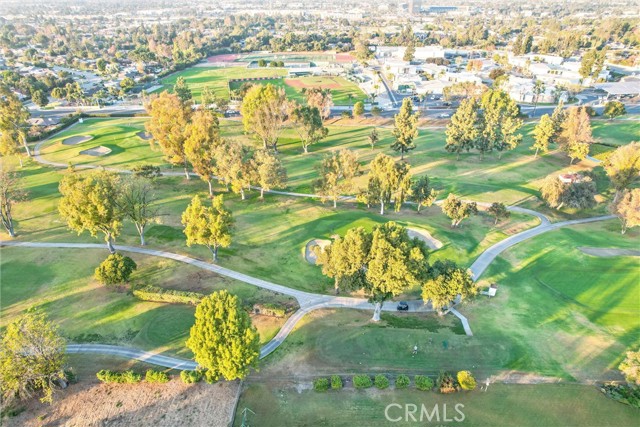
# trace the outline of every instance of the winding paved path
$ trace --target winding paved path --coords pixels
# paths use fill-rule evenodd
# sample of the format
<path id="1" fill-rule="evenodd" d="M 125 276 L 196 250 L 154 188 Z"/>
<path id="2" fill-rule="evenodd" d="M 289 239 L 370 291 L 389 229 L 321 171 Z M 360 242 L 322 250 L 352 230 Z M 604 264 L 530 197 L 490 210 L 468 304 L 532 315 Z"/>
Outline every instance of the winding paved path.
<path id="1" fill-rule="evenodd" d="M 373 305 L 363 298 L 337 297 L 301 291 L 260 279 L 213 264 L 180 254 L 140 247 L 116 245 L 117 250 L 138 253 L 171 259 L 188 264 L 265 289 L 295 297 L 301 308 L 287 319 L 275 337 L 261 349 L 260 357 L 264 358 L 276 349 L 286 338 L 300 320 L 311 311 L 324 308 L 347 308 L 373 310 Z M 507 238 L 495 244 L 483 252 L 470 267 L 473 277 L 477 280 L 496 257 L 505 250 L 523 241 L 544 233 L 561 227 L 610 219 L 615 216 L 604 216 L 552 223 L 545 215 L 532 210 L 510 205 L 509 211 L 531 215 L 539 218 L 541 223 L 537 226 Z M 119 346 L 96 344 L 72 344 L 67 346 L 68 353 L 108 354 L 142 361 L 173 369 L 194 369 L 198 366 L 192 361 Z M 0 241 L 0 246 L 43 248 L 60 248 L 107 249 L 101 244 L 38 242 Z M 41 145 L 58 136 L 56 134 L 37 143 L 34 149 L 34 159 L 41 164 L 65 169 L 69 165 L 48 161 L 41 156 Z M 419 301 L 409 301 L 409 312 L 424 312 L 433 311 L 431 307 Z M 270 190 L 269 193 L 294 197 L 318 198 L 318 195 L 274 190 Z M 454 308 L 450 308 L 451 313 L 460 318 L 467 335 L 473 335 L 468 320 Z M 381 308 L 385 311 L 396 311 L 395 302 L 387 300 Z M 121 173 L 131 173 L 128 169 L 104 168 L 108 170 Z M 162 172 L 165 176 L 183 176 L 183 172 Z M 76 169 L 95 169 L 96 165 L 77 165 Z M 353 200 L 354 196 L 343 196 L 340 200 Z M 483 202 L 477 205 L 488 205 Z M 259 187 L 251 187 L 259 191 Z M 72 128 L 75 124 L 64 130 Z"/>

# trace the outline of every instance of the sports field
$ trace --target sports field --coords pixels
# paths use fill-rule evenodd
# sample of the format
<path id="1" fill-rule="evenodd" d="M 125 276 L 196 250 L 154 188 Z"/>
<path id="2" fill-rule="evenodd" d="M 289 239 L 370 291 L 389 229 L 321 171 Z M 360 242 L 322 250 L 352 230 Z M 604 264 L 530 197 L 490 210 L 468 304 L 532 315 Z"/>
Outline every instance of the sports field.
<path id="1" fill-rule="evenodd" d="M 202 90 L 205 86 L 209 86 L 218 96 L 229 98 L 229 80 L 234 79 L 265 77 L 286 77 L 288 73 L 286 69 L 265 67 L 261 68 L 231 67 L 223 68 L 193 67 L 174 74 L 162 80 L 163 87 L 157 90 L 171 90 L 178 77 L 184 77 L 197 102 L 199 102 Z M 335 105 L 351 105 L 356 102 L 364 100 L 366 96 L 358 86 L 342 77 L 318 76 L 303 77 L 265 80 L 250 82 L 256 84 L 265 84 L 269 83 L 284 87 L 288 97 L 299 102 L 304 102 L 303 88 L 309 88 L 318 87 L 331 89 Z M 241 86 L 244 82 L 232 82 L 230 89 L 235 90 Z"/>

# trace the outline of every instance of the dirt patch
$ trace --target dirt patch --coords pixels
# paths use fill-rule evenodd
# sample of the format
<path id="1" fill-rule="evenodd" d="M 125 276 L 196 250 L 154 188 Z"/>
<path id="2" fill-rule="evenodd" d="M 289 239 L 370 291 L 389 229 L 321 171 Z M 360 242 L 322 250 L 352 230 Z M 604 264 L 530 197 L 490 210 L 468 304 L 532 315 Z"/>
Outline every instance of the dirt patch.
<path id="1" fill-rule="evenodd" d="M 605 257 L 628 256 L 640 256 L 640 250 L 627 249 L 613 248 L 606 248 L 584 247 L 578 247 L 579 250 L 589 255 L 599 257 Z"/>
<path id="2" fill-rule="evenodd" d="M 410 238 L 417 238 L 425 242 L 429 248 L 435 250 L 439 249 L 443 246 L 442 242 L 436 239 L 432 236 L 426 230 L 413 228 L 408 228 L 407 231 Z"/>
<path id="3" fill-rule="evenodd" d="M 207 58 L 208 63 L 209 62 L 233 62 L 241 56 L 237 54 L 221 54 L 219 55 L 215 55 Z"/>
<path id="4" fill-rule="evenodd" d="M 88 141 L 93 139 L 93 136 L 89 135 L 77 135 L 79 136 L 74 136 L 67 138 L 65 138 L 62 142 L 63 145 L 77 145 Z"/>
<path id="5" fill-rule="evenodd" d="M 153 427 L 186 425 L 191 426 L 227 426 L 235 404 L 235 400 L 239 384 L 235 382 L 222 382 L 211 385 L 204 382 L 192 385 L 187 385 L 177 378 L 166 384 L 149 384 L 143 383 L 131 385 L 122 384 L 118 385 L 101 384 L 88 379 L 56 394 L 53 405 L 41 404 L 37 399 L 33 399 L 21 415 L 3 420 L 5 426 L 126 426 Z"/>
<path id="6" fill-rule="evenodd" d="M 317 257 L 314 251 L 314 248 L 317 247 L 323 248 L 329 245 L 332 242 L 328 240 L 314 239 L 309 241 L 306 245 L 305 250 L 305 260 L 311 264 L 316 265 Z"/>
<path id="7" fill-rule="evenodd" d="M 80 151 L 79 155 L 80 154 L 83 155 L 87 155 L 97 157 L 103 156 L 107 155 L 111 153 L 111 149 L 107 147 L 101 146 L 97 147 L 96 147 L 89 149 Z"/>
<path id="8" fill-rule="evenodd" d="M 144 140 L 150 140 L 152 139 L 152 135 L 151 135 L 145 131 L 141 131 L 136 134 L 136 135 L 140 138 Z"/>
<path id="9" fill-rule="evenodd" d="M 324 80 L 320 83 L 314 82 L 312 81 L 308 83 L 301 79 L 285 79 L 285 83 L 291 87 L 300 89 L 305 88 L 321 87 L 324 89 L 339 89 L 344 86 L 330 78 L 331 83 L 328 82 L 329 79 Z"/>

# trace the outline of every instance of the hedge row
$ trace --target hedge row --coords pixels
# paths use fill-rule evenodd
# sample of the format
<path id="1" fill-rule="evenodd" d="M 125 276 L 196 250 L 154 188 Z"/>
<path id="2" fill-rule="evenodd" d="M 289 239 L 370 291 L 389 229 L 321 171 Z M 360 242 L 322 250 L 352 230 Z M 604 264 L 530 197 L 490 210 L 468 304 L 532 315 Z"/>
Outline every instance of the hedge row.
<path id="1" fill-rule="evenodd" d="M 142 375 L 130 370 L 120 372 L 108 370 L 100 370 L 96 375 L 99 381 L 109 384 L 132 384 L 142 382 Z M 158 383 L 163 384 L 168 382 L 171 378 L 164 372 L 150 369 L 146 371 L 145 377 L 145 381 L 149 383 Z"/>
<path id="2" fill-rule="evenodd" d="M 204 295 L 200 293 L 167 289 L 162 288 L 150 285 L 143 285 L 145 286 L 136 287 L 133 291 L 133 295 L 139 299 L 145 301 L 159 302 L 176 303 L 196 305 L 204 298 Z"/>
<path id="3" fill-rule="evenodd" d="M 436 381 L 429 377 L 424 375 L 415 375 L 414 380 L 415 388 L 422 391 L 429 391 L 436 387 L 439 392 L 445 394 L 455 392 L 459 390 L 472 390 L 476 388 L 477 384 L 475 379 L 470 371 L 459 371 L 455 377 L 451 374 L 443 371 L 438 377 Z M 364 374 L 359 374 L 352 377 L 353 386 L 358 389 L 364 389 L 374 386 L 379 389 L 387 389 L 390 385 L 390 380 L 385 374 L 377 374 L 372 380 L 371 376 Z M 317 391 L 325 391 L 329 389 L 341 389 L 343 385 L 341 377 L 337 375 L 333 375 L 330 379 L 323 377 L 313 380 L 313 388 Z M 395 380 L 395 389 L 406 389 L 410 384 L 410 377 L 404 374 L 400 374 Z"/>

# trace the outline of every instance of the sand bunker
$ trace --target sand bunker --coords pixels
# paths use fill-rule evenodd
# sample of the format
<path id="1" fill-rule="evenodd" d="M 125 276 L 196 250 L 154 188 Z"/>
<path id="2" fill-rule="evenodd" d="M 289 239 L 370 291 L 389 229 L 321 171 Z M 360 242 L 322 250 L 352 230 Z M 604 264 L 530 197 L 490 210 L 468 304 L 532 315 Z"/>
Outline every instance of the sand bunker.
<path id="1" fill-rule="evenodd" d="M 103 156 L 107 155 L 111 153 L 111 149 L 103 146 L 98 146 L 100 147 L 96 147 L 89 149 L 81 151 L 80 152 L 79 154 L 83 155 L 96 156 L 96 157 Z"/>
<path id="2" fill-rule="evenodd" d="M 314 239 L 309 241 L 306 245 L 305 250 L 305 258 L 307 262 L 314 265 L 316 264 L 317 258 L 313 248 L 318 247 L 323 248 L 331 244 L 331 240 Z"/>
<path id="3" fill-rule="evenodd" d="M 64 139 L 62 142 L 63 145 L 77 145 L 88 141 L 92 139 L 93 139 L 93 137 L 89 135 L 77 135 L 79 136 L 74 136 Z"/>
<path id="4" fill-rule="evenodd" d="M 599 257 L 604 257 L 627 256 L 640 256 L 640 250 L 627 249 L 613 248 L 606 248 L 584 247 L 578 247 L 579 250 L 589 255 Z"/>
<path id="5" fill-rule="evenodd" d="M 136 134 L 139 138 L 140 138 L 144 140 L 148 140 L 152 139 L 152 136 L 148 133 L 144 131 L 141 131 Z"/>
<path id="6" fill-rule="evenodd" d="M 430 233 L 425 230 L 420 229 L 408 228 L 407 231 L 410 238 L 417 238 L 425 242 L 429 248 L 435 250 L 439 249 L 443 246 L 442 242 L 436 239 L 430 235 Z"/>

